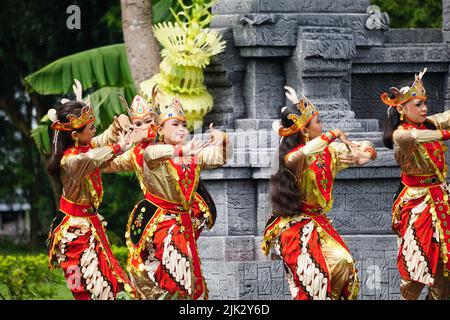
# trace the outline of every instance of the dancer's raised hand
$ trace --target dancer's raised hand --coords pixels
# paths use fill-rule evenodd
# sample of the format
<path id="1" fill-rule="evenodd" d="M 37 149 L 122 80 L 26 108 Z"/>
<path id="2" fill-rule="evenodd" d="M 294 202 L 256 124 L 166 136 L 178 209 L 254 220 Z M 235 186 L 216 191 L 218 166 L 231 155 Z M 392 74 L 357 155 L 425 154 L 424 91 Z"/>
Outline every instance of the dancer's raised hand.
<path id="1" fill-rule="evenodd" d="M 117 144 L 118 143 L 120 147 L 122 153 L 130 149 L 132 145 L 132 143 L 130 140 L 130 136 L 131 132 L 123 133 L 125 132 L 119 132 Z"/>
<path id="2" fill-rule="evenodd" d="M 225 133 L 217 129 L 215 129 L 213 123 L 210 123 L 209 128 L 210 129 L 209 140 L 208 139 L 209 144 L 213 145 L 217 145 L 222 144 L 225 138 Z"/>
<path id="3" fill-rule="evenodd" d="M 337 138 L 341 140 L 342 143 L 344 143 L 349 151 L 352 151 L 352 148 L 356 148 L 359 146 L 353 142 L 349 140 L 347 134 L 340 129 L 338 128 L 333 130 L 332 130 L 336 135 Z"/>
<path id="4" fill-rule="evenodd" d="M 120 127 L 124 132 L 128 132 L 131 126 L 131 123 L 128 116 L 124 114 L 120 114 L 119 116 L 114 116 L 114 120 L 118 119 L 117 120 L 118 122 Z"/>
<path id="5" fill-rule="evenodd" d="M 191 140 L 191 141 L 182 147 L 183 155 L 191 156 L 192 155 L 198 155 L 202 150 L 203 149 L 209 145 L 211 143 L 207 142 L 205 143 L 199 140 L 195 137 Z"/>

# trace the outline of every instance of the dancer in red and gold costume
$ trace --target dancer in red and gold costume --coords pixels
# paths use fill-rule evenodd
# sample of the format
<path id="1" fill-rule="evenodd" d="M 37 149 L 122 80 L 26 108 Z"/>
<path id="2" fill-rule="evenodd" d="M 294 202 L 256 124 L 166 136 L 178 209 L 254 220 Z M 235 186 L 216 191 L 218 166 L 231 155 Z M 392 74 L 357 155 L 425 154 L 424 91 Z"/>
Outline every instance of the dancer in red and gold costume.
<path id="1" fill-rule="evenodd" d="M 208 192 L 199 182 L 199 177 L 201 169 L 212 169 L 223 165 L 230 156 L 230 144 L 225 134 L 211 127 L 210 140 L 205 144 L 194 139 L 186 145 L 183 144 L 189 133 L 186 127 L 186 119 L 178 99 L 166 102 L 162 94 L 154 87 L 151 107 L 149 103 L 145 101 L 146 109 L 158 112 L 157 124 L 158 138 L 156 142 L 140 142 L 130 151 L 112 161 L 106 171 L 113 172 L 134 170 L 140 182 L 145 198 L 136 205 L 130 216 L 126 233 L 127 246 L 129 251 L 128 271 L 141 299 L 154 299 L 166 294 L 172 295 L 176 294 L 182 299 L 207 299 L 207 289 L 202 275 L 196 242 L 204 226 L 211 228 L 215 219 L 215 206 Z M 135 128 L 134 141 L 139 141 L 145 136 L 147 140 L 156 132 L 152 130 L 153 126 Z M 135 124 L 136 105 L 134 101 L 130 110 L 131 119 Z"/>
<path id="2" fill-rule="evenodd" d="M 450 292 L 448 276 L 450 265 L 448 258 L 448 253 L 450 246 L 450 215 L 448 199 L 448 187 L 446 182 L 447 170 L 445 155 L 447 149 L 443 141 L 450 139 L 450 112 L 427 116 L 426 92 L 422 80 L 425 70 L 415 76 L 415 80 L 412 85 L 399 88 L 391 88 L 392 96 L 385 93 L 381 96 L 382 101 L 388 106 L 388 121 L 384 134 L 384 144 L 389 148 L 394 149 L 396 160 L 400 166 L 401 172 L 401 183 L 394 201 L 392 223 L 393 230 L 399 237 L 399 249 L 397 263 L 401 278 L 400 290 L 402 298 L 410 300 L 417 299 L 425 286 L 429 286 L 428 299 L 448 299 Z"/>
<path id="3" fill-rule="evenodd" d="M 103 197 L 103 189 L 100 174 L 100 167 L 127 148 L 125 133 L 130 124 L 127 116 L 122 115 L 115 119 L 113 124 L 101 135 L 94 137 L 95 131 L 93 110 L 89 102 L 83 102 L 81 97 L 82 91 L 81 85 L 76 79 L 74 89 L 77 97 L 77 101 L 62 100 L 57 110 L 51 109 L 48 114 L 53 123 L 50 127 L 56 131 L 52 148 L 52 157 L 48 169 L 50 174 L 60 178 L 63 190 L 61 198 L 59 211 L 53 222 L 49 237 L 49 258 L 50 268 L 59 267 L 63 269 L 66 282 L 74 297 L 81 300 L 96 299 L 115 299 L 119 292 L 125 292 L 133 296 L 132 284 L 112 253 L 105 232 L 106 221 L 97 213 Z"/>
<path id="4" fill-rule="evenodd" d="M 279 149 L 279 165 L 277 173 L 273 174 L 270 182 L 271 190 L 272 214 L 267 223 L 262 244 L 263 252 L 267 255 L 272 248 L 283 260 L 292 296 L 297 300 L 352 299 L 357 299 L 359 285 L 354 261 L 346 245 L 327 217 L 326 212 L 330 210 L 333 202 L 332 191 L 336 174 L 351 165 L 362 165 L 375 158 L 376 153 L 372 144 L 367 141 L 357 143 L 349 141 L 343 131 L 336 129 L 323 133 L 317 109 L 305 96 L 299 100 L 293 88 L 285 87 L 287 91 L 286 95 L 294 104 L 282 109 L 281 123 L 274 123 L 274 129 L 281 137 Z M 334 142 L 338 137 L 343 143 Z"/>

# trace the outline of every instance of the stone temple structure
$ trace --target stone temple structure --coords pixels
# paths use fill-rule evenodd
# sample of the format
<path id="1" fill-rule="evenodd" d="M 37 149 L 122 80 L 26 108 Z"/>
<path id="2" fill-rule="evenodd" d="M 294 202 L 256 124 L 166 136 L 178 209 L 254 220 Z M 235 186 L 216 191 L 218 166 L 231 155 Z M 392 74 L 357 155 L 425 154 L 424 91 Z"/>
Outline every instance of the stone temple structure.
<path id="1" fill-rule="evenodd" d="M 225 168 L 202 172 L 202 177 L 215 200 L 218 211 L 217 222 L 213 229 L 204 233 L 198 242 L 204 272 L 210 292 L 210 299 L 291 299 L 282 263 L 276 256 L 262 256 L 260 243 L 266 219 L 270 210 L 268 181 L 275 165 L 273 161 L 278 144 L 278 138 L 271 129 L 272 121 L 280 117 L 280 108 L 286 103 L 283 86 L 289 85 L 312 100 L 319 107 L 326 129 L 338 127 L 349 132 L 352 140 L 369 139 L 377 145 L 378 159 L 364 168 L 351 168 L 339 174 L 334 189 L 335 204 L 329 215 L 357 260 L 361 282 L 360 299 L 399 299 L 399 276 L 396 265 L 397 241 L 390 228 L 392 200 L 398 186 L 400 171 L 393 158 L 393 152 L 382 146 L 381 137 L 387 111 L 379 99 L 381 93 L 403 80 L 409 80 L 424 67 L 429 68 L 424 80 L 428 92 L 430 113 L 442 112 L 449 106 L 450 94 L 450 0 L 443 0 L 443 29 L 389 29 L 389 16 L 370 5 L 370 0 L 219 0 L 213 9 L 215 16 L 211 27 L 219 29 L 227 43 L 227 50 L 216 58 L 206 72 L 206 83 L 215 100 L 214 110 L 207 115 L 206 124 L 210 122 L 229 130 L 234 143 L 234 157 Z"/>

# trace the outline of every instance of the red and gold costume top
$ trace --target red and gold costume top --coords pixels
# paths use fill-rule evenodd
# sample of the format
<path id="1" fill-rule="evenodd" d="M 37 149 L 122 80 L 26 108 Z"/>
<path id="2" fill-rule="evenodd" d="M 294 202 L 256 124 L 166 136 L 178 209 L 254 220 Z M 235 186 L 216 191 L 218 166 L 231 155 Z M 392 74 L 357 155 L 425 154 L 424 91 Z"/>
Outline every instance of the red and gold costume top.
<path id="1" fill-rule="evenodd" d="M 202 150 L 198 156 L 179 156 L 180 146 L 175 146 L 168 144 L 149 142 L 140 142 L 131 149 L 109 162 L 102 170 L 104 172 L 135 172 L 140 184 L 140 186 L 144 194 L 149 194 L 153 196 L 178 205 L 187 209 L 197 186 L 201 169 L 213 169 L 222 166 L 231 158 L 232 150 L 231 144 L 227 136 L 222 145 L 211 145 Z"/>
<path id="2" fill-rule="evenodd" d="M 402 240 L 399 250 L 398 266 L 402 279 L 413 280 L 428 285 L 433 284 L 437 270 L 438 263 L 442 258 L 444 276 L 448 276 L 450 269 L 448 254 L 450 250 L 450 226 L 448 186 L 445 182 L 447 171 L 445 155 L 447 148 L 443 142 L 450 139 L 450 110 L 428 117 L 427 121 L 435 126 L 436 130 L 429 130 L 425 124 L 415 125 L 404 121 L 393 133 L 393 137 L 395 157 L 401 169 L 403 188 L 399 193 L 393 205 L 392 216 L 392 227 Z"/>
<path id="3" fill-rule="evenodd" d="M 404 122 L 394 131 L 393 136 L 395 158 L 401 169 L 402 173 L 409 175 L 438 175 L 444 180 L 447 174 L 447 168 L 445 162 L 445 152 L 447 149 L 443 141 L 450 139 L 450 110 L 442 113 L 437 114 L 427 117 L 427 121 L 433 123 L 437 130 L 430 130 L 423 124 L 418 126 Z M 431 157 L 434 161 L 429 161 Z"/>
<path id="4" fill-rule="evenodd" d="M 67 148 L 61 160 L 61 172 L 60 176 L 63 188 L 63 197 L 69 201 L 77 204 L 90 205 L 97 207 L 101 204 L 103 191 L 101 183 L 100 172 L 99 168 L 107 162 L 112 159 L 120 152 L 120 148 L 115 144 L 118 138 L 118 134 L 122 129 L 117 117 L 107 130 L 100 135 L 93 138 L 90 145 Z"/>
<path id="5" fill-rule="evenodd" d="M 285 165 L 294 176 L 301 196 L 301 207 L 299 207 L 298 215 L 283 217 L 278 213 L 273 213 L 273 220 L 267 225 L 263 241 L 262 248 L 264 253 L 268 255 L 273 240 L 277 238 L 282 230 L 292 222 L 299 218 L 304 214 L 317 214 L 321 215 L 327 212 L 331 209 L 333 202 L 332 192 L 335 178 L 337 173 L 351 166 L 340 161 L 340 155 L 351 153 L 344 143 L 333 142 L 337 138 L 333 131 L 329 131 L 303 145 L 303 143 L 294 149 L 285 156 Z M 376 159 L 376 152 L 373 145 L 370 141 L 359 141 L 358 151 L 372 153 L 372 159 Z"/>
<path id="6" fill-rule="evenodd" d="M 320 207 L 326 212 L 330 210 L 333 202 L 332 191 L 334 179 L 339 172 L 350 166 L 340 161 L 340 155 L 350 153 L 345 144 L 343 143 L 334 142 L 336 136 L 332 130 L 314 139 L 304 145 L 300 145 L 285 156 L 285 166 L 295 175 L 297 187 L 298 187 L 302 198 L 300 200 L 316 207 Z M 375 156 L 376 155 L 373 144 L 369 141 L 361 141 L 358 148 L 361 152 L 369 151 Z"/>

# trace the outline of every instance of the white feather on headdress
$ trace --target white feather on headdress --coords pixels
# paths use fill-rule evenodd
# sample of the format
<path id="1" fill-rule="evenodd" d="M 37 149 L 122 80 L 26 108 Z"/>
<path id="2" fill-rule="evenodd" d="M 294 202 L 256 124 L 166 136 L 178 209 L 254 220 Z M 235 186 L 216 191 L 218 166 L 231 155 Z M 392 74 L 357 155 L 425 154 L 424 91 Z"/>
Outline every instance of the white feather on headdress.
<path id="1" fill-rule="evenodd" d="M 56 114 L 56 110 L 52 108 L 48 110 L 47 115 L 49 118 L 53 123 L 57 121 L 58 121 L 57 115 Z"/>
<path id="2" fill-rule="evenodd" d="M 427 68 L 426 67 L 419 73 L 418 78 L 421 79 L 422 79 L 423 75 L 427 72 Z"/>
<path id="3" fill-rule="evenodd" d="M 272 128 L 277 134 L 277 135 L 279 134 L 279 130 L 282 126 L 280 120 L 276 120 L 272 122 Z"/>
<path id="4" fill-rule="evenodd" d="M 82 86 L 79 80 L 75 79 L 74 80 L 75 84 L 72 87 L 76 97 L 77 102 L 78 101 L 83 101 L 82 96 Z"/>
<path id="5" fill-rule="evenodd" d="M 299 102 L 298 96 L 293 88 L 288 86 L 284 86 L 284 88 L 286 91 L 285 95 L 291 102 L 295 104 Z"/>
<path id="6" fill-rule="evenodd" d="M 87 105 L 90 105 L 90 97 L 89 95 L 85 101 L 83 101 L 82 93 L 83 91 L 82 85 L 80 81 L 76 79 L 74 79 L 74 83 L 72 87 L 73 91 L 77 100 L 74 101 L 83 102 Z M 62 100 L 61 98 L 61 103 L 64 104 L 71 101 L 71 100 L 64 98 Z"/>
<path id="7" fill-rule="evenodd" d="M 387 110 L 387 115 L 389 119 L 389 114 L 390 110 L 394 107 L 393 106 L 389 106 L 389 108 Z"/>

